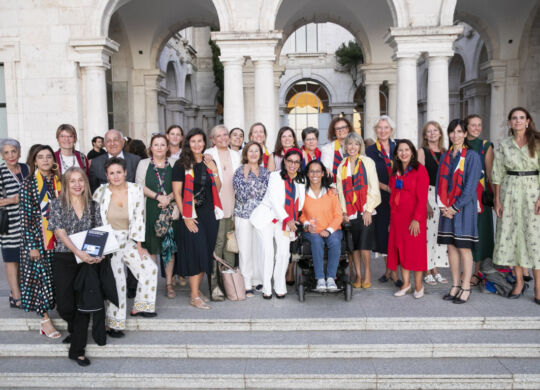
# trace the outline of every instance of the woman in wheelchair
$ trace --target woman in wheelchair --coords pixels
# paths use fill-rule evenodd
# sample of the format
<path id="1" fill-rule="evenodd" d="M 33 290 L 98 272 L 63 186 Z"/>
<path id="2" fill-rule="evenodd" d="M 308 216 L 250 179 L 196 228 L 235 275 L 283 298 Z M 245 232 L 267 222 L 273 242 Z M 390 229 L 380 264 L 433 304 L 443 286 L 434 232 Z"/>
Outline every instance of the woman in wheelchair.
<path id="1" fill-rule="evenodd" d="M 360 135 L 356 133 L 349 133 L 345 139 L 345 150 L 348 156 L 339 166 L 337 172 L 337 189 L 345 223 L 350 221 L 353 241 L 353 250 L 352 257 L 356 275 L 356 279 L 352 284 L 354 288 L 371 288 L 370 260 L 370 251 L 375 249 L 375 230 L 371 215 L 375 214 L 375 209 L 381 202 L 378 178 L 374 161 L 365 155 L 365 148 L 364 143 Z M 362 282 L 362 274 L 360 262 L 361 257 L 364 268 L 364 279 Z"/>
<path id="2" fill-rule="evenodd" d="M 332 180 L 328 175 L 325 166 L 318 160 L 312 160 L 307 165 L 306 170 L 307 176 L 305 201 L 299 221 L 304 225 L 303 237 L 310 242 L 315 276 L 317 280 L 316 291 L 321 292 L 338 290 L 335 281 L 341 249 L 342 231 L 340 230 L 342 219 L 342 215 L 338 197 L 333 192 L 329 190 Z M 328 259 L 325 282 L 324 261 L 324 244 L 328 246 Z"/>

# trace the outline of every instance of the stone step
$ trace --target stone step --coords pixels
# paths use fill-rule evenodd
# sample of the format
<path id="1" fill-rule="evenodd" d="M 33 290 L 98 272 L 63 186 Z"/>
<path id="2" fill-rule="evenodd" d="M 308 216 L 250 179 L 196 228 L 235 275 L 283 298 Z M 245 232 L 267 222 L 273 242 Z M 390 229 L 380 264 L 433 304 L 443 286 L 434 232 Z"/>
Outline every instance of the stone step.
<path id="1" fill-rule="evenodd" d="M 482 331 L 352 331 L 324 332 L 320 331 L 300 332 L 138 332 L 128 332 L 124 339 L 108 339 L 108 345 L 100 347 L 90 342 L 87 348 L 88 356 L 103 358 L 134 358 L 142 356 L 149 358 L 223 359 L 238 358 L 267 359 L 283 358 L 290 359 L 361 358 L 446 358 L 452 357 L 477 358 L 505 357 L 510 358 L 540 358 L 540 332 L 527 330 L 513 331 Z M 61 343 L 61 339 L 51 341 L 35 332 L 1 332 L 0 337 L 0 357 L 61 357 L 67 355 L 68 346 Z"/>
<path id="2" fill-rule="evenodd" d="M 540 330 L 540 316 L 492 317 L 477 316 L 459 317 L 355 317 L 339 318 L 335 317 L 327 318 L 219 318 L 215 317 L 203 319 L 195 318 L 163 318 L 159 317 L 153 319 L 131 318 L 127 320 L 127 330 L 158 331 L 263 331 L 304 331 L 347 330 L 351 331 L 372 330 L 453 330 L 461 329 L 466 330 Z M 27 330 L 38 331 L 40 326 L 39 319 L 28 314 L 25 318 L 0 318 L 0 331 L 20 331 Z M 67 325 L 63 320 L 53 317 L 54 325 L 60 330 L 67 330 Z"/>
<path id="3" fill-rule="evenodd" d="M 530 389 L 540 389 L 540 359 L 477 358 L 403 359 L 320 359 L 307 362 L 303 359 L 227 359 L 223 360 L 205 359 L 153 359 L 140 357 L 103 359 L 93 358 L 90 366 L 82 368 L 66 358 L 38 358 L 14 359 L 0 358 L 0 388 L 44 388 L 81 389 L 87 388 L 158 389 L 311 389 L 315 388 L 334 389 Z"/>

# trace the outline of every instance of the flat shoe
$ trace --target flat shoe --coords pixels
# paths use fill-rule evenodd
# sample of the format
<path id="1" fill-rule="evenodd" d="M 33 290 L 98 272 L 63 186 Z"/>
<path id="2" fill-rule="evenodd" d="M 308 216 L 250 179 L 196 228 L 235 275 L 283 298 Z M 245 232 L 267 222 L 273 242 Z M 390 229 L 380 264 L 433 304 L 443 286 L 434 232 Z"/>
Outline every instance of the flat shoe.
<path id="1" fill-rule="evenodd" d="M 202 302 L 208 303 L 209 301 L 209 300 L 200 290 L 199 292 L 199 297 L 204 301 Z"/>
<path id="2" fill-rule="evenodd" d="M 373 285 L 369 282 L 363 282 L 361 285 L 361 287 L 365 289 L 368 289 Z"/>
<path id="3" fill-rule="evenodd" d="M 107 329 L 107 335 L 108 333 L 109 337 L 116 338 L 121 338 L 125 336 L 124 332 L 120 330 L 113 329 L 109 329 L 108 331 Z"/>
<path id="4" fill-rule="evenodd" d="M 287 294 L 284 294 L 280 295 L 276 293 L 276 298 L 280 299 L 284 299 L 286 295 Z"/>
<path id="5" fill-rule="evenodd" d="M 69 359 L 73 360 L 80 366 L 85 367 L 90 365 L 91 363 L 89 359 L 87 357 L 83 356 L 83 359 L 80 359 L 80 357 L 69 357 Z"/>
<path id="6" fill-rule="evenodd" d="M 353 282 L 355 283 L 352 283 L 353 288 L 356 288 L 357 289 L 362 287 L 362 283 L 358 282 Z"/>
<path id="7" fill-rule="evenodd" d="M 269 295 L 264 294 L 262 295 L 264 299 L 268 300 L 272 299 L 272 295 L 271 294 Z"/>
<path id="8" fill-rule="evenodd" d="M 167 298 L 172 299 L 176 298 L 176 292 L 175 292 L 173 284 L 172 283 L 166 285 L 166 294 Z"/>
<path id="9" fill-rule="evenodd" d="M 207 310 L 211 309 L 211 307 L 204 302 L 200 297 L 190 298 L 190 304 L 196 308 L 198 309 Z"/>

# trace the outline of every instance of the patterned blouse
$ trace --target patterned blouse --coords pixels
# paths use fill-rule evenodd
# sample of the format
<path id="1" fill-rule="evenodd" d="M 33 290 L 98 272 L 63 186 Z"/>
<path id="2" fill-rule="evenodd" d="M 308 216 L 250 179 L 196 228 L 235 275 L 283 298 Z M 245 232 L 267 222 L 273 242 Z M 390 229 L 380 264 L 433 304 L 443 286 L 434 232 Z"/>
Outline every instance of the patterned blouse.
<path id="1" fill-rule="evenodd" d="M 233 178 L 233 186 L 235 193 L 235 202 L 234 215 L 241 218 L 248 219 L 253 211 L 261 202 L 266 192 L 268 185 L 270 175 L 270 171 L 263 167 L 259 167 L 259 174 L 258 178 L 252 171 L 249 172 L 247 180 L 244 175 L 243 166 L 242 164 L 235 172 Z"/>
<path id="2" fill-rule="evenodd" d="M 63 229 L 69 235 L 82 231 L 88 230 L 102 225 L 99 205 L 96 201 L 91 201 L 90 210 L 85 210 L 80 220 L 71 206 L 69 210 L 67 210 L 62 207 L 61 200 L 58 198 L 52 200 L 50 204 L 50 215 L 49 219 L 48 230 L 54 232 L 55 229 Z M 56 245 L 55 252 L 70 252 L 70 250 L 65 246 L 61 240 L 58 240 Z"/>
<path id="3" fill-rule="evenodd" d="M 0 197 L 11 197 L 18 195 L 23 181 L 29 174 L 29 169 L 26 164 L 19 163 L 21 171 L 21 175 L 15 175 L 10 171 L 5 162 L 0 164 Z M 0 245 L 4 248 L 19 248 L 22 242 L 21 225 L 19 203 L 5 206 L 9 217 L 9 226 L 8 231 L 5 235 L 0 235 Z"/>

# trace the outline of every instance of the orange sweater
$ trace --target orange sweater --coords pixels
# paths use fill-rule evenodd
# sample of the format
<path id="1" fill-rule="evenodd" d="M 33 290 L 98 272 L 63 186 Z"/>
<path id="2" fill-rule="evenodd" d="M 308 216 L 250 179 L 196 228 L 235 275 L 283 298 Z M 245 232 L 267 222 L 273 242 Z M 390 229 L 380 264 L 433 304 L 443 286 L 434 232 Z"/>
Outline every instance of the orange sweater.
<path id="1" fill-rule="evenodd" d="M 335 231 L 341 228 L 342 218 L 342 213 L 338 197 L 329 191 L 318 199 L 315 199 L 308 195 L 306 190 L 305 202 L 302 210 L 302 214 L 299 219 L 302 224 L 310 221 L 312 219 L 316 219 L 316 232 L 319 233 L 327 228 L 331 228 Z"/>

